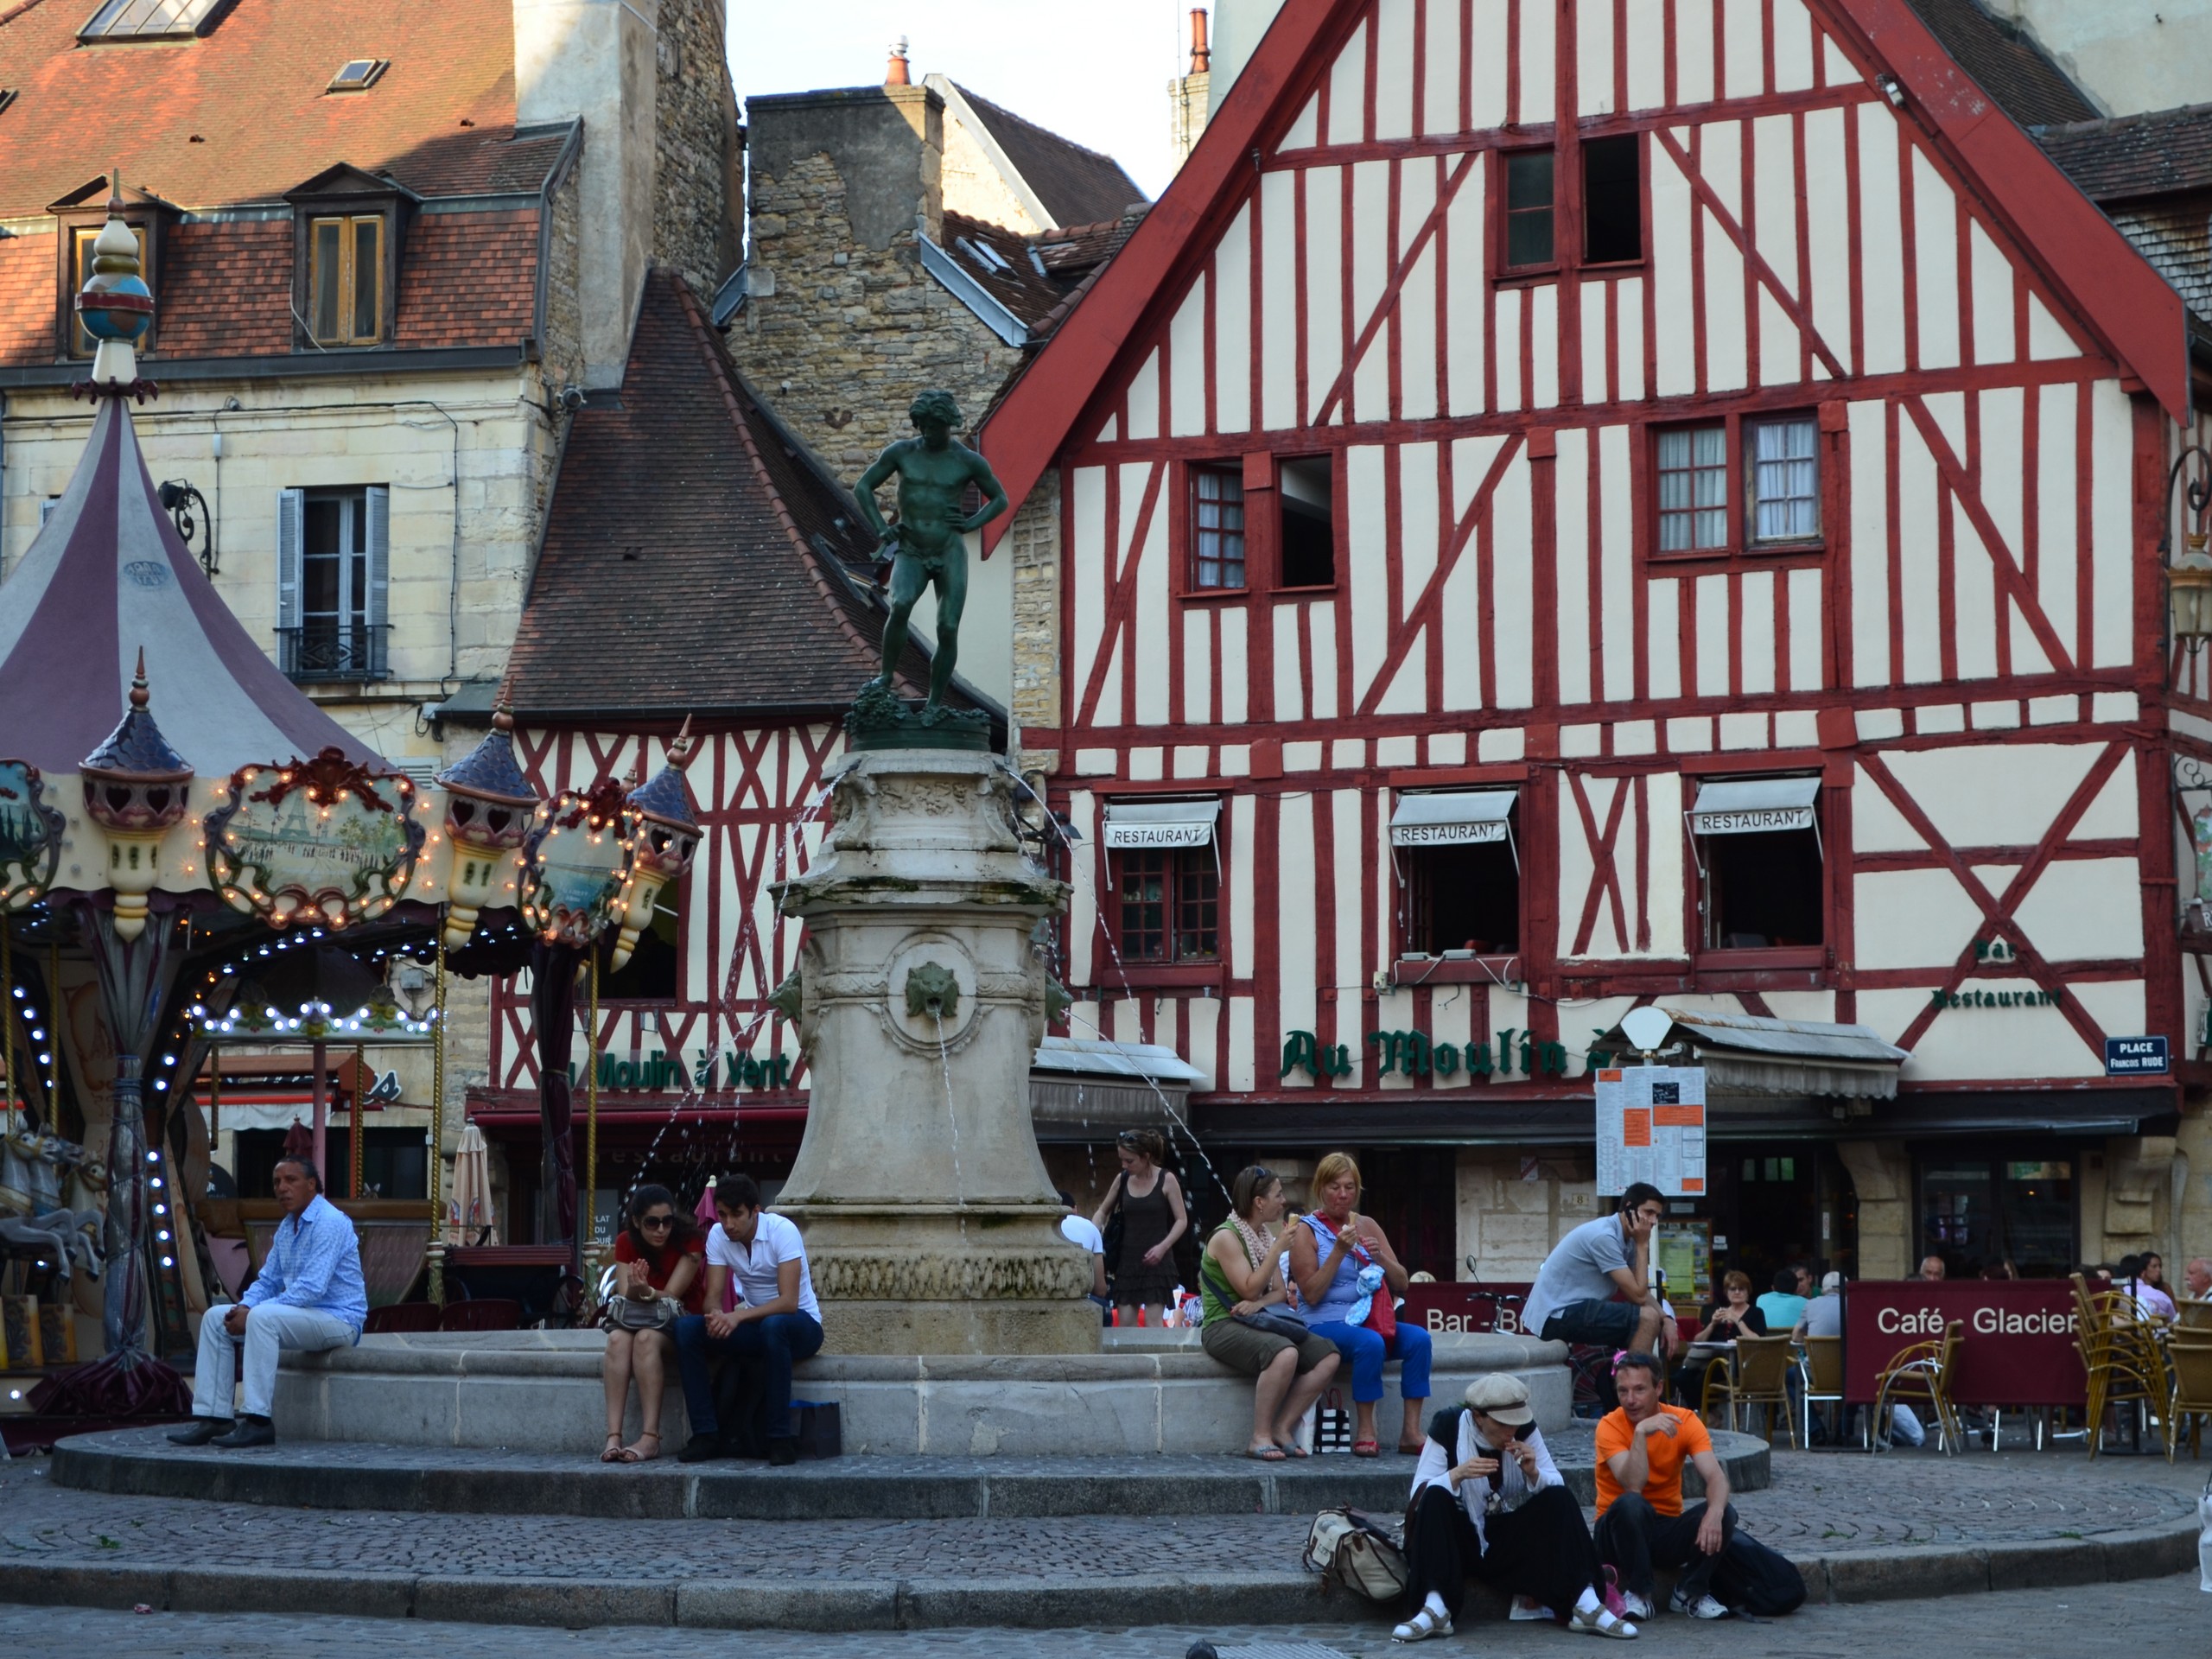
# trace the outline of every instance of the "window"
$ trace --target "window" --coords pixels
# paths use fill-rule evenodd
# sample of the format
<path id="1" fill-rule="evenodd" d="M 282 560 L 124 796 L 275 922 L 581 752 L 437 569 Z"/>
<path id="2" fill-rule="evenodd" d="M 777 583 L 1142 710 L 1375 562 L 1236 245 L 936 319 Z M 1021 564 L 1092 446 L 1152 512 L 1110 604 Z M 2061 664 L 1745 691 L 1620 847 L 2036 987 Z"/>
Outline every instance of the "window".
<path id="1" fill-rule="evenodd" d="M 1278 470 L 1281 521 L 1281 586 L 1287 588 L 1327 587 L 1336 582 L 1336 553 L 1333 507 L 1333 466 L 1331 458 L 1325 456 L 1284 461 Z"/>
<path id="2" fill-rule="evenodd" d="M 189 37 L 202 34 L 225 0 L 106 0 L 79 33 L 80 41 Z"/>
<path id="3" fill-rule="evenodd" d="M 326 89 L 332 92 L 363 91 L 374 83 L 388 66 L 387 60 L 370 59 L 355 59 L 343 64 Z"/>
<path id="4" fill-rule="evenodd" d="M 1192 468 L 1192 547 L 1190 584 L 1195 589 L 1242 589 L 1247 585 L 1244 520 L 1244 492 L 1240 471 L 1215 466 Z"/>
<path id="5" fill-rule="evenodd" d="M 1551 266 L 1554 257 L 1554 169 L 1553 151 L 1548 149 L 1512 154 L 1505 156 L 1506 186 L 1504 195 L 1504 268 L 1510 271 Z"/>
<path id="6" fill-rule="evenodd" d="M 313 339 L 324 346 L 374 345 L 382 340 L 382 311 L 384 216 L 376 214 L 314 219 L 309 226 L 309 294 Z"/>
<path id="7" fill-rule="evenodd" d="M 1723 425 L 1665 429 L 1657 435 L 1657 474 L 1659 484 L 1659 550 L 1669 554 L 1727 548 L 1726 430 Z"/>
<path id="8" fill-rule="evenodd" d="M 1521 881 L 1510 842 L 1502 842 L 1402 849 L 1397 855 L 1404 882 L 1404 927 L 1402 950 L 1437 957 L 1451 951 L 1471 951 L 1480 955 L 1510 955 L 1521 950 Z"/>
<path id="9" fill-rule="evenodd" d="M 1118 947 L 1124 962 L 1153 963 L 1211 963 L 1218 960 L 1218 877 L 1211 846 L 1192 848 L 1128 849 L 1117 852 Z"/>
<path id="10" fill-rule="evenodd" d="M 1698 556 L 1758 550 L 1783 550 L 1817 546 L 1822 537 L 1820 419 L 1810 413 L 1756 418 L 1734 417 L 1698 425 L 1661 428 L 1655 434 L 1652 454 L 1655 483 L 1655 551 L 1662 556 Z"/>
<path id="11" fill-rule="evenodd" d="M 72 227 L 69 292 L 65 302 L 70 306 L 71 356 L 92 357 L 99 343 L 85 330 L 73 308 L 73 298 L 93 271 L 93 244 L 105 226 L 104 217 L 100 223 Z M 141 272 L 151 285 L 151 274 L 148 261 L 146 230 L 135 223 L 130 227 L 137 246 Z M 151 330 L 136 346 L 141 354 L 151 350 Z"/>
<path id="12" fill-rule="evenodd" d="M 386 678 L 385 624 L 388 582 L 388 487 L 373 486 L 352 489 L 283 491 L 279 505 L 279 630 L 284 671 L 296 681 L 363 681 Z"/>
<path id="13" fill-rule="evenodd" d="M 651 923 L 641 934 L 629 960 L 619 972 L 601 973 L 599 993 L 601 1001 L 673 1001 L 678 994 L 678 969 L 681 955 L 681 908 L 683 881 L 664 885 L 657 898 Z"/>
<path id="14" fill-rule="evenodd" d="M 1688 820 L 1701 878 L 1702 945 L 1707 950 L 1779 950 L 1817 948 L 1824 944 L 1826 882 L 1816 807 L 1820 780 L 1816 776 L 1770 776 L 1700 783 Z"/>
<path id="15" fill-rule="evenodd" d="M 1643 258 L 1641 159 L 1641 138 L 1630 134 L 1584 141 L 1580 146 L 1583 175 L 1584 264 L 1590 264 L 1634 262 Z"/>
<path id="16" fill-rule="evenodd" d="M 427 1135 L 420 1128 L 363 1128 L 363 1197 L 387 1199 L 425 1199 L 428 1194 Z M 343 1198 L 352 1192 L 350 1126 L 330 1125 L 326 1140 L 327 1168 L 323 1172 L 326 1190 L 331 1194 Z"/>

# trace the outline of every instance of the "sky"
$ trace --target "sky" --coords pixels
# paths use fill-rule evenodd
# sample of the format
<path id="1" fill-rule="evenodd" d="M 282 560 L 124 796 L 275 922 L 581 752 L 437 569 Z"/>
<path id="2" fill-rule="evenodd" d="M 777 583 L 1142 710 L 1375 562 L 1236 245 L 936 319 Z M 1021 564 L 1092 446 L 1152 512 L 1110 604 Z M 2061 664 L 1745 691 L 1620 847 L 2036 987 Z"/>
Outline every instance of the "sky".
<path id="1" fill-rule="evenodd" d="M 913 79 L 934 72 L 1079 143 L 1114 156 L 1150 198 L 1157 198 L 1172 175 L 1166 81 L 1185 68 L 1191 0 L 1108 0 L 1105 5 L 1077 5 L 1067 0 L 732 0 L 729 34 L 732 74 L 739 97 L 881 83 L 892 40 L 906 35 Z"/>

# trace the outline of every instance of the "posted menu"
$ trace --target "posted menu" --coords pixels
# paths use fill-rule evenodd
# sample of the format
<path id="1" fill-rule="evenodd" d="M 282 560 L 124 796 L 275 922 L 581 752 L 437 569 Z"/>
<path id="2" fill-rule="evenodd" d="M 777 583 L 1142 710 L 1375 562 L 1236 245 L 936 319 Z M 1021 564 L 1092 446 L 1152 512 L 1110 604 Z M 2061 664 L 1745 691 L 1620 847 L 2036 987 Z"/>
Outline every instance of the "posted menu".
<path id="1" fill-rule="evenodd" d="M 1641 1066 L 1599 1069 L 1596 1076 L 1597 1185 L 1602 1194 L 1619 1194 L 1634 1182 L 1648 1182 L 1669 1196 L 1702 1196 L 1707 1191 L 1706 1147 L 1706 1071 L 1700 1067 Z"/>

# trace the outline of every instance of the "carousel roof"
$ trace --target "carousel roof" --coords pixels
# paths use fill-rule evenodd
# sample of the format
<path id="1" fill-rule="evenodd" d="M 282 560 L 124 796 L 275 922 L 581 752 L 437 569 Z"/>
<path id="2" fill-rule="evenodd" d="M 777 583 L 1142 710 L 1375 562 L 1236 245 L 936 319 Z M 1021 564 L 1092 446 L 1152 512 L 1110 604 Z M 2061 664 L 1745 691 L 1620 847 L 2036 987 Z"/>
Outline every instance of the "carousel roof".
<path id="1" fill-rule="evenodd" d="M 72 772 L 118 729 L 141 649 L 160 715 L 159 736 L 203 779 L 228 774 L 242 766 L 310 757 L 328 745 L 362 762 L 378 759 L 285 678 L 225 604 L 158 505 L 123 397 L 102 395 L 87 446 L 65 494 L 0 589 L 0 752 L 29 760 L 50 775 Z"/>

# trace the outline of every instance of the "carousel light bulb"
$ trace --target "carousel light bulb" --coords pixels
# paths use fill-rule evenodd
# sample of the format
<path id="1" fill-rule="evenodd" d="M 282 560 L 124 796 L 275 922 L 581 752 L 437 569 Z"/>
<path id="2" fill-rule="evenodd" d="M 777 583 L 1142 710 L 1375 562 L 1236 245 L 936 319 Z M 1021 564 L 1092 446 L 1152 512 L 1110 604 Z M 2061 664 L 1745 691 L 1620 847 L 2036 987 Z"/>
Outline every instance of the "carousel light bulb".
<path id="1" fill-rule="evenodd" d="M 39 1064 L 42 1065 L 50 1065 L 52 1062 L 50 1053 L 41 1053 L 38 1058 Z"/>
<path id="2" fill-rule="evenodd" d="M 174 1258 L 165 1255 L 162 1259 L 162 1265 L 166 1268 L 174 1268 Z"/>
<path id="3" fill-rule="evenodd" d="M 156 1080 L 153 1083 L 153 1088 L 157 1091 L 166 1091 L 168 1086 L 167 1080 Z"/>
<path id="4" fill-rule="evenodd" d="M 157 1216 L 165 1216 L 168 1212 L 168 1207 L 162 1204 L 157 1204 L 153 1206 L 154 1213 Z"/>
<path id="5" fill-rule="evenodd" d="M 147 1158 L 148 1163 L 158 1163 L 161 1160 L 161 1155 L 158 1150 L 149 1150 Z"/>
<path id="6" fill-rule="evenodd" d="M 171 1242 L 172 1235 L 168 1230 L 158 1230 L 157 1234 L 157 1241 L 165 1243 Z"/>
<path id="7" fill-rule="evenodd" d="M 44 1041 L 46 1034 L 42 1029 L 35 1027 L 30 1033 L 33 1041 Z"/>
<path id="8" fill-rule="evenodd" d="M 149 1184 L 155 1189 L 162 1188 L 163 1183 L 160 1177 L 154 1177 Z"/>

